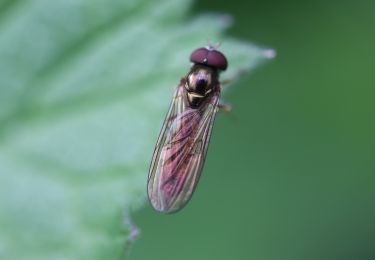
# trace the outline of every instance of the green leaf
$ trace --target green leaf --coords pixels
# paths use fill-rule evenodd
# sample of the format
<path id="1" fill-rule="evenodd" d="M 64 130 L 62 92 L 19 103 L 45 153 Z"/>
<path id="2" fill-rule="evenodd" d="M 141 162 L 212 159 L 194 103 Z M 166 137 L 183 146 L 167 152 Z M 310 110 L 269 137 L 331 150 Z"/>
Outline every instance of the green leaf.
<path id="1" fill-rule="evenodd" d="M 146 199 L 145 190 L 149 163 L 157 137 L 172 94 L 180 79 L 189 69 L 188 57 L 191 51 L 206 44 L 208 39 L 222 42 L 221 50 L 229 58 L 230 68 L 222 77 L 229 77 L 241 69 L 250 69 L 265 59 L 271 53 L 252 45 L 222 36 L 231 19 L 224 15 L 204 15 L 190 18 L 186 15 L 191 3 L 186 0 L 169 1 L 79 0 L 72 1 L 60 0 L 1 0 L 0 5 L 0 246 L 0 259 L 120 259 L 125 254 L 124 249 L 131 228 L 124 219 L 124 211 L 138 209 Z"/>

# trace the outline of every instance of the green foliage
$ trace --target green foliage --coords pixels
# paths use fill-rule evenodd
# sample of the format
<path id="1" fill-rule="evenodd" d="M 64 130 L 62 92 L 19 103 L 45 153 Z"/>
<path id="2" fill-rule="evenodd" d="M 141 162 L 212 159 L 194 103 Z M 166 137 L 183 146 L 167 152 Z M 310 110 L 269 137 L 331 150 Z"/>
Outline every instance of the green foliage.
<path id="1" fill-rule="evenodd" d="M 206 15 L 190 18 L 186 17 L 190 1 L 80 0 L 71 1 L 59 0 L 41 0 L 27 1 L 1 0 L 0 5 L 0 235 L 0 259 L 118 259 L 122 257 L 129 231 L 129 227 L 124 220 L 124 211 L 137 209 L 145 201 L 146 195 L 145 189 L 149 163 L 159 130 L 173 91 L 180 79 L 189 68 L 188 58 L 191 51 L 206 44 L 208 39 L 222 42 L 221 49 L 229 58 L 230 68 L 223 76 L 228 77 L 240 68 L 252 68 L 268 56 L 262 49 L 222 36 L 222 32 L 229 24 L 228 16 Z"/>

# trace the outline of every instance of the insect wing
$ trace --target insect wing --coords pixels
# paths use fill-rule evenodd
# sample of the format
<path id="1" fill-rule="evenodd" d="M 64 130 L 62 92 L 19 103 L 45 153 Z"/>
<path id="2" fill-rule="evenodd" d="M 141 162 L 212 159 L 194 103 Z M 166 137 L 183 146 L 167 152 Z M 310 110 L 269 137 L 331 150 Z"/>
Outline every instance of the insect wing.
<path id="1" fill-rule="evenodd" d="M 190 108 L 186 99 L 186 91 L 183 84 L 180 84 L 176 91 L 159 137 L 154 153 L 150 169 L 148 181 L 148 196 L 151 203 L 156 210 L 167 213 L 175 212 L 182 208 L 190 199 L 199 180 L 200 174 L 204 163 L 213 124 L 220 96 L 220 89 L 218 86 L 203 102 L 198 109 L 194 109 Z"/>

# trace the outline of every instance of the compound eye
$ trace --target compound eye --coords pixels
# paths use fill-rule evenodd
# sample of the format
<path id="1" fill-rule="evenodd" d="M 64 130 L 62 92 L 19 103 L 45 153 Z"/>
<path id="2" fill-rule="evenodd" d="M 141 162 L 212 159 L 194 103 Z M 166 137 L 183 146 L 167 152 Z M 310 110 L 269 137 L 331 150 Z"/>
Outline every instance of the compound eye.
<path id="1" fill-rule="evenodd" d="M 192 53 L 189 60 L 196 64 L 201 64 L 205 65 L 221 70 L 226 70 L 228 63 L 226 58 L 224 54 L 215 49 L 199 48 Z"/>

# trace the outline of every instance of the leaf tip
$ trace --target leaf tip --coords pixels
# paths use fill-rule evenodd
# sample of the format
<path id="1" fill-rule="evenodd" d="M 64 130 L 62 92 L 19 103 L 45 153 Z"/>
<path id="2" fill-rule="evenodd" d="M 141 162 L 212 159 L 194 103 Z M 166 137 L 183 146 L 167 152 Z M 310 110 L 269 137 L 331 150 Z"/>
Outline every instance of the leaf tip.
<path id="1" fill-rule="evenodd" d="M 266 49 L 262 51 L 263 56 L 268 59 L 272 59 L 276 57 L 277 56 L 277 52 L 273 49 Z"/>

